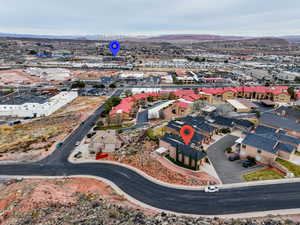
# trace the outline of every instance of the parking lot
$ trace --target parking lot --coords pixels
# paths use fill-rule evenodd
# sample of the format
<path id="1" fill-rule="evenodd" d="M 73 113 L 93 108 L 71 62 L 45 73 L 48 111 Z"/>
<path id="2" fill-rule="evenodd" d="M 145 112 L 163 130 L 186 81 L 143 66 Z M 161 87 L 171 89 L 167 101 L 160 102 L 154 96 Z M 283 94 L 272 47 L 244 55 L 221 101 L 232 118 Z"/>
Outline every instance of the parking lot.
<path id="1" fill-rule="evenodd" d="M 224 152 L 224 151 L 227 147 L 231 147 L 238 138 L 238 137 L 231 135 L 227 135 L 209 147 L 207 152 L 208 156 L 214 167 L 217 173 L 223 184 L 237 183 L 244 182 L 242 175 L 246 173 L 258 170 L 262 168 L 263 167 L 257 166 L 253 168 L 245 168 L 242 166 L 242 162 L 241 160 L 233 161 L 229 161 L 226 156 Z"/>

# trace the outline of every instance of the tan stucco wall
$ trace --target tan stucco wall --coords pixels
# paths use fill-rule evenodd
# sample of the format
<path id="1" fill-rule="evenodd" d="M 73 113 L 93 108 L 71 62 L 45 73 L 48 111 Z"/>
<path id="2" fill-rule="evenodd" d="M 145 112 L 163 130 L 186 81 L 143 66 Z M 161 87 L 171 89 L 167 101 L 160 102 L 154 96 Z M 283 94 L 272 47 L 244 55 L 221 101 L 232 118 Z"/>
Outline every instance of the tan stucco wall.
<path id="1" fill-rule="evenodd" d="M 283 151 L 278 151 L 278 155 L 282 158 L 287 160 L 291 159 L 291 158 L 293 154 L 288 153 Z"/>
<path id="2" fill-rule="evenodd" d="M 290 102 L 290 96 L 285 94 L 277 94 L 279 95 L 274 95 L 273 97 L 273 101 L 278 102 Z"/>
<path id="3" fill-rule="evenodd" d="M 222 95 L 222 99 L 225 100 L 230 99 L 234 99 L 235 97 L 235 93 L 231 91 L 226 91 L 228 92 L 224 92 Z"/>
<path id="4" fill-rule="evenodd" d="M 276 157 L 276 155 L 262 150 L 261 151 L 260 155 L 257 150 L 258 150 L 257 148 L 247 145 L 246 144 L 246 148 L 241 147 L 241 156 L 242 158 L 246 158 L 248 156 L 253 157 L 257 159 L 257 155 L 258 156 L 262 159 L 258 160 L 263 163 L 269 164 L 271 162 L 269 161 L 274 161 Z"/>

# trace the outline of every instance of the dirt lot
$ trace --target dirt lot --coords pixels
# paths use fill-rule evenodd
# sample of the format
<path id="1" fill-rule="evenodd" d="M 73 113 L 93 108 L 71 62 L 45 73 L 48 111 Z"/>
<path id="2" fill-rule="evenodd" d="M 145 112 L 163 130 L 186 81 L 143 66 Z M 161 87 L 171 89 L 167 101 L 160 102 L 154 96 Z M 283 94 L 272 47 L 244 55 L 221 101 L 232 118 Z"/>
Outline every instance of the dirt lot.
<path id="1" fill-rule="evenodd" d="M 82 70 L 76 70 L 72 71 L 72 76 L 79 79 L 86 80 L 97 80 L 102 77 L 105 76 L 111 76 L 116 75 L 120 72 L 110 71 L 104 71 L 92 70 L 88 71 Z"/>
<path id="2" fill-rule="evenodd" d="M 84 120 L 100 105 L 105 101 L 105 97 L 79 97 L 72 102 L 50 116 L 19 125 L 13 126 L 0 126 L 0 160 L 23 160 L 36 159 L 45 156 L 55 148 L 56 144 L 64 139 L 80 122 Z"/>
<path id="3" fill-rule="evenodd" d="M 32 76 L 21 69 L 13 69 L 11 70 L 4 70 L 0 71 L 0 83 L 1 85 L 10 84 L 33 84 L 37 82 L 43 82 L 44 80 L 37 77 Z"/>
<path id="4" fill-rule="evenodd" d="M 111 187 L 102 182 L 95 180 L 97 179 L 82 178 L 66 179 L 27 179 L 21 182 L 16 182 L 12 180 L 8 182 L 12 184 L 0 184 L 0 208 L 0 224 L 18 224 L 13 222 L 15 218 L 20 218 L 25 213 L 38 208 L 43 208 L 50 207 L 54 205 L 61 205 L 70 206 L 76 204 L 80 195 L 81 194 L 85 194 L 90 201 L 94 200 L 101 196 L 101 200 L 107 201 L 127 207 L 129 206 L 138 210 L 139 207 L 131 203 L 122 196 L 118 195 Z M 148 213 L 152 213 L 150 210 Z"/>

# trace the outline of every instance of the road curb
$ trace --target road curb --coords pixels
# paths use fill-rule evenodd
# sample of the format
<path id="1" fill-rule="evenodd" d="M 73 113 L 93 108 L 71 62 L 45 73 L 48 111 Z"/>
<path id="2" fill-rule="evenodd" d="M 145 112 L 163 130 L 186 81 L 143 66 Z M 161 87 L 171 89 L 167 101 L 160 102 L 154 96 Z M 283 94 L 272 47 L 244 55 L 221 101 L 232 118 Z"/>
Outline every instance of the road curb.
<path id="1" fill-rule="evenodd" d="M 133 171 L 144 177 L 150 181 L 159 185 L 161 185 L 170 188 L 188 190 L 204 190 L 206 186 L 195 186 L 197 187 L 191 186 L 181 185 L 171 184 L 154 178 L 142 171 L 134 167 L 124 164 L 112 161 L 105 161 L 89 160 L 85 160 L 80 162 L 76 162 L 72 160 L 68 159 L 69 162 L 75 164 L 93 163 L 106 164 L 111 164 L 119 166 L 124 167 Z"/>
<path id="2" fill-rule="evenodd" d="M 278 210 L 274 210 L 258 212 L 252 212 L 235 214 L 213 215 L 207 215 L 187 214 L 175 212 L 154 207 L 139 201 L 127 194 L 123 191 L 115 184 L 111 181 L 107 179 L 101 177 L 89 175 L 83 175 L 61 176 L 53 176 L 49 177 L 45 176 L 8 176 L 0 175 L 0 178 L 9 179 L 17 178 L 32 179 L 55 179 L 78 178 L 90 178 L 98 180 L 103 182 L 111 186 L 111 188 L 115 190 L 118 194 L 123 196 L 129 200 L 127 201 L 129 201 L 137 205 L 146 209 L 148 209 L 156 211 L 159 213 L 163 212 L 179 216 L 196 217 L 203 217 L 212 218 L 217 217 L 227 219 L 232 219 L 230 218 L 236 219 L 240 218 L 241 219 L 247 218 L 262 217 L 272 215 L 276 216 L 277 215 L 288 215 L 299 214 L 300 212 L 300 208 L 292 209 Z"/>

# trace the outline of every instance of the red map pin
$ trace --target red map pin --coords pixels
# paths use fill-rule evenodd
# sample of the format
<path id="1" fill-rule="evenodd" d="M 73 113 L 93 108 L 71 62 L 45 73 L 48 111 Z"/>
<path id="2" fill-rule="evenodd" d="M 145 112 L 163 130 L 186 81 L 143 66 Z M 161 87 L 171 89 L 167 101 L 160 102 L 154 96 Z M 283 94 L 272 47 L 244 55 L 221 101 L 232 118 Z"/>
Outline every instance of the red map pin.
<path id="1" fill-rule="evenodd" d="M 188 125 L 185 125 L 181 128 L 180 133 L 180 134 L 184 141 L 186 145 L 188 145 L 192 139 L 194 135 L 195 130 L 194 129 L 194 128 Z"/>

